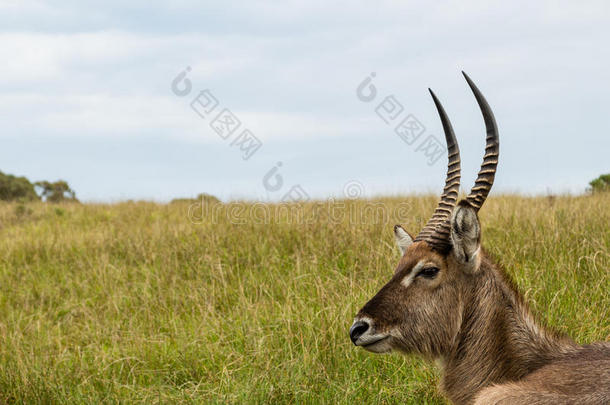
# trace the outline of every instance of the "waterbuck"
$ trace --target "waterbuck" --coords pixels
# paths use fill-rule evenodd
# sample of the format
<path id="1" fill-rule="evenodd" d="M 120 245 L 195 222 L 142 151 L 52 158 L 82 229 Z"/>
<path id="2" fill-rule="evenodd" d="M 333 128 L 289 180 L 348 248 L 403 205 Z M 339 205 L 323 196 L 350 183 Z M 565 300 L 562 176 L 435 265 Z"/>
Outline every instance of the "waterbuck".
<path id="1" fill-rule="evenodd" d="M 466 198 L 457 203 L 460 180 L 460 157 L 458 145 L 450 121 L 435 94 L 430 90 L 444 129 L 448 152 L 448 168 L 444 190 L 437 207 L 428 223 L 415 238 L 398 225 L 394 227 L 395 238 L 402 255 L 391 279 L 358 313 L 349 332 L 352 343 L 372 352 L 381 353 L 396 350 L 407 353 L 418 353 L 428 358 L 437 360 L 442 369 L 442 391 L 454 404 L 610 404 L 610 343 L 603 342 L 582 346 L 540 325 L 505 272 L 492 262 L 481 246 L 481 230 L 477 213 L 485 201 L 494 181 L 499 153 L 498 132 L 494 116 L 486 100 L 468 76 L 464 74 L 482 112 L 487 132 L 484 159 L 474 186 Z"/>

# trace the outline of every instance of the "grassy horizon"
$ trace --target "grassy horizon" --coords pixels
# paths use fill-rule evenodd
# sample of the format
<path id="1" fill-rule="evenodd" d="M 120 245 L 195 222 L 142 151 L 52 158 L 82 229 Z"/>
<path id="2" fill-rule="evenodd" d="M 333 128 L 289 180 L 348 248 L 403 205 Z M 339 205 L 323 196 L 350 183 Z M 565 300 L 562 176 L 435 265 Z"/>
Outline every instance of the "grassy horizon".
<path id="1" fill-rule="evenodd" d="M 0 204 L 0 403 L 346 403 L 355 401 L 380 403 L 445 404 L 436 387 L 440 375 L 436 367 L 414 356 L 374 355 L 353 347 L 346 333 L 356 312 L 390 277 L 398 259 L 391 228 L 396 222 L 416 234 L 435 207 L 437 196 L 410 196 L 285 205 L 236 202 L 195 208 L 188 202 L 169 204 L 130 202 L 111 204 Z M 480 212 L 484 247 L 508 272 L 544 323 L 582 343 L 610 339 L 610 194 L 583 196 L 532 197 L 506 195 L 490 197 Z"/>

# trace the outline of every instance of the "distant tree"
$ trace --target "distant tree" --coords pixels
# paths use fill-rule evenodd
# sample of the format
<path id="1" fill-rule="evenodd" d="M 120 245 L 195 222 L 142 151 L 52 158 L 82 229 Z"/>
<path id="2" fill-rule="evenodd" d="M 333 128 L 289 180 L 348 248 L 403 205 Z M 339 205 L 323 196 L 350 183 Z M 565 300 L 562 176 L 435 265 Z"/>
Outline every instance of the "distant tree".
<path id="1" fill-rule="evenodd" d="M 592 193 L 605 192 L 609 192 L 610 190 L 610 174 L 603 174 L 589 183 L 590 186 L 589 191 Z"/>
<path id="2" fill-rule="evenodd" d="M 78 201 L 76 198 L 75 192 L 70 188 L 67 182 L 62 180 L 55 181 L 57 182 L 42 181 L 36 182 L 35 185 L 41 198 L 45 201 L 54 203 L 68 201 L 74 202 Z"/>
<path id="3" fill-rule="evenodd" d="M 39 200 L 40 198 L 35 191 L 34 185 L 25 177 L 18 177 L 0 172 L 0 200 L 5 201 L 19 201 L 23 202 Z"/>

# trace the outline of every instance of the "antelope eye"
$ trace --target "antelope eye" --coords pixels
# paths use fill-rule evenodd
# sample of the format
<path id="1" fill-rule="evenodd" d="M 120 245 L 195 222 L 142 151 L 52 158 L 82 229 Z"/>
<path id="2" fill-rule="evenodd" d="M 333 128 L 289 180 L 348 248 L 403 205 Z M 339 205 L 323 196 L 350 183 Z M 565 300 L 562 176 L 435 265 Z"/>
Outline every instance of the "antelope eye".
<path id="1" fill-rule="evenodd" d="M 431 279 L 435 277 L 438 273 L 440 268 L 436 267 L 424 267 L 417 275 L 417 276 L 421 276 L 425 278 Z"/>

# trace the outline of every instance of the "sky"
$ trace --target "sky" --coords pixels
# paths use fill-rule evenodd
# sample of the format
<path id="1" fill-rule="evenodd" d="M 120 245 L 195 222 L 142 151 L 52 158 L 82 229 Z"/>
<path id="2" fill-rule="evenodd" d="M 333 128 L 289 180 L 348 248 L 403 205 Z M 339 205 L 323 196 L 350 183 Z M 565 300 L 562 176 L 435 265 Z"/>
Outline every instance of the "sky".
<path id="1" fill-rule="evenodd" d="M 56 1 L 0 0 L 0 170 L 36 181 L 66 179 L 82 201 L 113 202 L 130 199 L 164 201 L 208 192 L 224 200 L 243 199 L 270 201 L 301 198 L 441 193 L 446 166 L 443 131 L 427 88 L 433 88 L 451 118 L 462 153 L 462 191 L 467 192 L 473 183 L 483 155 L 485 130 L 480 111 L 460 71 L 466 71 L 486 97 L 495 114 L 500 134 L 500 160 L 493 193 L 582 193 L 590 180 L 609 171 L 610 125 L 607 110 L 610 104 L 610 2 L 542 2 L 280 1 L 99 1 Z"/>

